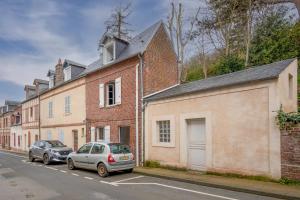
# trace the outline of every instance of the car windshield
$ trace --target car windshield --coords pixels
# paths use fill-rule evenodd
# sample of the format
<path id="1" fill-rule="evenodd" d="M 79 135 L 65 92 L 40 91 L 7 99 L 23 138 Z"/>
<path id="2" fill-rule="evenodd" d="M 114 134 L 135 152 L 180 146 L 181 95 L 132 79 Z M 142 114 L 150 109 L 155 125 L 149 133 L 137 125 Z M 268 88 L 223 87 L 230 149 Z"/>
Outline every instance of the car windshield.
<path id="1" fill-rule="evenodd" d="M 47 141 L 48 145 L 51 147 L 65 147 L 65 145 L 59 141 Z"/>
<path id="2" fill-rule="evenodd" d="M 116 154 L 126 153 L 130 153 L 130 147 L 128 145 L 120 144 L 109 144 L 109 145 L 111 152 L 111 153 Z"/>

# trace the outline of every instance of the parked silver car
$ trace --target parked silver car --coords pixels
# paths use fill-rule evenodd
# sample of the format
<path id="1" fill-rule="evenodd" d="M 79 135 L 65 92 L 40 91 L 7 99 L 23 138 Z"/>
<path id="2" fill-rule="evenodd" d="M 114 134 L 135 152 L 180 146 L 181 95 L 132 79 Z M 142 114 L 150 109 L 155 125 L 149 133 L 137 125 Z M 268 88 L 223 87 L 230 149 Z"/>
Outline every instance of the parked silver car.
<path id="1" fill-rule="evenodd" d="M 131 172 L 135 166 L 134 155 L 130 152 L 130 148 L 128 145 L 117 143 L 108 143 L 108 144 L 100 142 L 92 142 L 84 145 L 76 152 L 72 152 L 67 159 L 68 169 L 72 170 L 76 168 L 83 168 L 87 169 L 96 170 L 101 177 L 105 177 L 109 175 L 110 172 L 117 171 L 123 171 Z"/>
<path id="2" fill-rule="evenodd" d="M 29 159 L 32 163 L 35 159 L 42 159 L 44 164 L 47 165 L 51 162 L 66 162 L 66 159 L 69 154 L 73 151 L 72 148 L 67 147 L 64 144 L 57 140 L 43 140 L 35 142 L 30 148 L 29 151 Z"/>

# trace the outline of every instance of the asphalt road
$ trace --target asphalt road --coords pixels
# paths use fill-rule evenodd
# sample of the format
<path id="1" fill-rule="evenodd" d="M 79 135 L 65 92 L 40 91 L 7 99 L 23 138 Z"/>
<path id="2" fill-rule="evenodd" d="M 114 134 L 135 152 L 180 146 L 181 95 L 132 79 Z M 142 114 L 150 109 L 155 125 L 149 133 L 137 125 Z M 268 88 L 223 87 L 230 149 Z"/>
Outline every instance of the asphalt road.
<path id="1" fill-rule="evenodd" d="M 161 199 L 168 200 L 177 200 L 181 199 L 192 200 L 231 200 L 242 199 L 248 200 L 259 199 L 270 200 L 275 198 L 266 197 L 250 194 L 237 192 L 215 188 L 196 185 L 146 176 L 142 176 L 134 173 L 129 174 L 120 172 L 112 174 L 110 177 L 104 178 L 98 177 L 97 172 L 82 170 L 78 170 L 70 171 L 65 164 L 53 164 L 46 166 L 39 162 L 30 163 L 26 157 L 21 156 L 0 151 L 0 199 L 7 200 L 32 200 L 36 199 L 40 200 L 44 199 L 57 200 L 63 199 L 68 200 L 86 199 L 90 200 L 94 199 L 111 200 L 115 200 L 119 199 L 126 200 L 157 200 Z"/>

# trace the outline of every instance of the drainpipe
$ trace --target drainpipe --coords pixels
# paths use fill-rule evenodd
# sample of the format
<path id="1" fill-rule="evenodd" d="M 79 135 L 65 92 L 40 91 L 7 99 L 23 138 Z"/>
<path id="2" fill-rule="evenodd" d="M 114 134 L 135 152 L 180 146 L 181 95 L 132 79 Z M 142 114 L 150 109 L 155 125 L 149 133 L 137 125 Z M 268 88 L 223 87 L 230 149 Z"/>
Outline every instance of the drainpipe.
<path id="1" fill-rule="evenodd" d="M 141 117 L 142 117 L 141 121 L 142 121 L 141 128 L 142 132 L 141 130 L 141 162 L 143 166 L 144 160 L 144 107 L 144 103 L 143 99 L 144 95 L 144 91 L 143 76 L 143 58 L 141 54 L 138 54 L 140 69 L 140 86 L 141 102 L 141 109 L 142 113 Z"/>
<path id="2" fill-rule="evenodd" d="M 138 134 L 139 130 L 139 114 L 138 112 L 139 108 L 138 110 L 139 104 L 139 75 L 138 77 L 139 73 L 138 73 L 139 68 L 139 64 L 137 64 L 136 67 L 136 92 L 135 90 L 136 98 L 135 100 L 137 101 L 134 103 L 136 103 L 135 107 L 136 113 L 135 119 L 136 121 L 136 125 L 135 123 L 136 127 L 135 126 L 136 133 L 135 137 L 136 139 L 136 166 L 139 166 L 139 132 Z"/>
<path id="3" fill-rule="evenodd" d="M 39 122 L 38 120 L 39 126 L 39 140 L 41 140 L 41 109 L 40 102 L 41 104 L 40 97 L 41 96 L 38 96 L 38 100 L 39 106 L 38 104 L 39 110 Z"/>

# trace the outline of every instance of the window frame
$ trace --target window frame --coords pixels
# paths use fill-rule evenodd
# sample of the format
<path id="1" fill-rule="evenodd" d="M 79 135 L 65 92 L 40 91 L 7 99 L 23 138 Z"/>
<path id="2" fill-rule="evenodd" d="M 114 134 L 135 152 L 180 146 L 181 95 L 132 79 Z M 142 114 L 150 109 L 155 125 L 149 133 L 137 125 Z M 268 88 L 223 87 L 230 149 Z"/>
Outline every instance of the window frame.
<path id="1" fill-rule="evenodd" d="M 117 105 L 116 102 L 116 85 L 115 80 L 113 81 L 111 81 L 106 84 L 106 106 L 108 107 L 112 106 Z M 113 86 L 112 96 L 113 94 L 112 99 L 113 103 L 111 105 L 110 102 L 110 86 Z"/>
<path id="2" fill-rule="evenodd" d="M 49 101 L 48 104 L 48 118 L 53 118 L 53 101 Z M 50 105 L 51 105 L 51 106 L 50 107 Z M 51 109 L 50 110 L 50 108 L 51 108 Z"/>
<path id="3" fill-rule="evenodd" d="M 79 154 L 89 154 L 90 153 L 93 146 L 93 144 L 91 143 L 87 143 L 89 144 L 86 144 L 80 147 L 77 152 Z M 90 146 L 89 145 L 91 146 L 88 152 L 87 153 L 85 152 L 80 152 L 80 150 L 86 146 Z"/>
<path id="4" fill-rule="evenodd" d="M 69 66 L 63 69 L 64 77 L 64 81 L 67 81 L 71 80 L 72 76 L 72 68 L 71 70 L 72 66 Z"/>
<path id="5" fill-rule="evenodd" d="M 65 115 L 67 115 L 71 114 L 71 96 L 69 95 L 65 97 L 65 101 L 64 110 Z"/>
<path id="6" fill-rule="evenodd" d="M 175 116 L 173 115 L 167 115 L 163 116 L 154 116 L 151 121 L 152 121 L 152 142 L 152 146 L 165 147 L 175 147 L 176 142 L 175 131 Z M 160 132 L 158 124 L 159 121 L 169 121 L 169 127 L 170 137 L 170 141 L 168 142 L 161 142 L 160 139 Z"/>
<path id="7" fill-rule="evenodd" d="M 159 137 L 158 136 L 159 143 L 170 143 L 171 141 L 170 123 L 170 120 L 160 120 L 156 122 L 157 124 L 158 131 Z"/>

